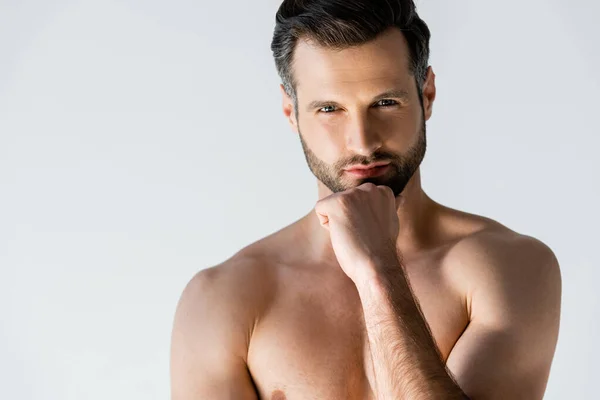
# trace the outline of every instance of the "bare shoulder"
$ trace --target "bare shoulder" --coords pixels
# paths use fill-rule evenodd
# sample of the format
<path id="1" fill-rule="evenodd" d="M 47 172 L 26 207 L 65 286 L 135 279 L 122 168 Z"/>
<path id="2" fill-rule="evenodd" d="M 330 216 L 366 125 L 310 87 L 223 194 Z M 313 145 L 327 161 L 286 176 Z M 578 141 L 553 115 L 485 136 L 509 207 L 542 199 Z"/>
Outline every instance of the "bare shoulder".
<path id="1" fill-rule="evenodd" d="M 220 264 L 197 272 L 189 281 L 183 290 L 176 309 L 173 325 L 171 345 L 171 365 L 172 399 L 194 398 L 225 398 L 256 399 L 252 379 L 247 367 L 248 348 L 257 319 L 269 295 L 269 277 L 260 259 L 242 254 L 238 254 Z"/>
<path id="2" fill-rule="evenodd" d="M 226 339 L 231 356 L 246 360 L 249 343 L 259 317 L 270 300 L 272 294 L 273 279 L 267 264 L 260 258 L 255 255 L 241 251 L 230 258 L 217 265 L 199 271 L 191 278 L 183 290 L 178 303 L 175 321 L 178 330 L 210 333 L 211 337 L 203 338 L 208 342 Z M 211 325 L 211 331 L 206 330 L 207 324 Z"/>
<path id="3" fill-rule="evenodd" d="M 513 231 L 498 223 L 491 223 L 484 228 L 463 237 L 452 246 L 447 255 L 448 261 L 477 269 L 486 269 L 501 268 L 505 270 L 518 270 L 524 273 L 528 271 L 535 272 L 558 270 L 558 260 L 550 247 L 539 239 Z"/>
<path id="4" fill-rule="evenodd" d="M 546 385 L 559 334 L 561 302 L 561 275 L 558 261 L 553 251 L 539 239 L 513 231 L 497 223 L 490 223 L 483 228 L 466 235 L 455 242 L 445 255 L 443 262 L 447 277 L 464 297 L 469 322 L 448 357 L 447 365 L 456 377 L 462 389 L 471 395 L 494 398 L 542 398 Z"/>
<path id="5" fill-rule="evenodd" d="M 188 303 L 190 307 L 199 307 L 203 304 L 210 305 L 213 320 L 220 320 L 221 324 L 244 334 L 243 342 L 247 349 L 250 339 L 258 321 L 273 300 L 277 289 L 279 278 L 278 270 L 281 242 L 282 230 L 246 246 L 221 263 L 199 271 L 191 278 L 184 290 L 180 302 Z"/>
<path id="6" fill-rule="evenodd" d="M 448 229 L 450 239 L 445 247 L 444 265 L 452 270 L 452 274 L 459 274 L 463 272 L 471 278 L 485 274 L 524 274 L 531 273 L 535 274 L 544 272 L 552 274 L 559 274 L 558 260 L 550 247 L 537 238 L 519 233 L 492 219 L 443 206 L 441 206 L 444 224 Z"/>
<path id="7" fill-rule="evenodd" d="M 498 223 L 489 223 L 487 227 L 464 237 L 456 242 L 447 253 L 443 263 L 452 271 L 454 281 L 465 295 L 471 317 L 484 316 L 491 318 L 496 317 L 500 320 L 510 320 L 509 312 L 518 312 L 525 317 L 535 312 L 553 310 L 558 314 L 560 308 L 561 286 L 561 274 L 558 260 L 551 248 L 539 239 L 513 231 Z M 498 314 L 491 313 L 492 304 Z"/>
<path id="8" fill-rule="evenodd" d="M 230 258 L 217 265 L 199 271 L 191 278 L 183 292 L 182 298 L 188 297 L 191 303 L 203 301 L 210 304 L 216 309 L 215 313 L 228 317 L 243 324 L 243 330 L 250 334 L 258 317 L 261 313 L 263 308 L 268 302 L 273 292 L 274 276 L 266 259 L 254 253 L 241 251 Z"/>

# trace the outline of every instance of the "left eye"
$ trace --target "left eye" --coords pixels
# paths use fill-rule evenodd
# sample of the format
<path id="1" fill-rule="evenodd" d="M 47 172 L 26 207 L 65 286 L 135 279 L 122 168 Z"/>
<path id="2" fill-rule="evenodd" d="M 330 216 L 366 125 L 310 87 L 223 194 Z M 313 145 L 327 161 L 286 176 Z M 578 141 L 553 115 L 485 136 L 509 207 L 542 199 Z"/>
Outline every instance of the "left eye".
<path id="1" fill-rule="evenodd" d="M 398 104 L 396 101 L 388 99 L 383 99 L 385 100 L 382 100 L 377 103 L 376 104 L 380 106 L 387 107 L 392 106 Z"/>

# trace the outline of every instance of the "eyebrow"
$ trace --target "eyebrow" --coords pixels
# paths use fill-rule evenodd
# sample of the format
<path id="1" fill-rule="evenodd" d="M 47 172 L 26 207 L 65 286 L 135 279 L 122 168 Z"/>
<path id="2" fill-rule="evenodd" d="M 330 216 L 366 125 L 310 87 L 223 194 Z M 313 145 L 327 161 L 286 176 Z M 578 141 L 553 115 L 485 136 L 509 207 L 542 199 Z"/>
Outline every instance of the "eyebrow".
<path id="1" fill-rule="evenodd" d="M 409 99 L 409 95 L 408 91 L 401 89 L 392 89 L 384 92 L 376 96 L 372 100 L 374 103 L 383 99 L 393 98 L 397 98 L 406 101 Z M 332 101 L 317 100 L 309 103 L 306 109 L 308 111 L 325 107 L 326 106 L 337 106 L 341 105 L 338 102 Z"/>

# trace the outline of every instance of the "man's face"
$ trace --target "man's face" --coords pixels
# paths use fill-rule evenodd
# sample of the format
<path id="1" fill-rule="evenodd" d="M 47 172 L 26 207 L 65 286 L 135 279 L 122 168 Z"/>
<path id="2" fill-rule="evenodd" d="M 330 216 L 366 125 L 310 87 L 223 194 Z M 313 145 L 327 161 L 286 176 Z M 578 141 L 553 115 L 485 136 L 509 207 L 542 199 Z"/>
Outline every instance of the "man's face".
<path id="1" fill-rule="evenodd" d="M 414 76 L 409 73 L 409 51 L 403 36 L 399 30 L 391 29 L 371 42 L 357 47 L 336 51 L 317 46 L 307 41 L 300 41 L 296 48 L 294 60 L 294 74 L 297 84 L 297 114 L 290 116 L 292 124 L 299 135 L 308 165 L 315 177 L 334 193 L 340 192 L 367 182 L 389 186 L 397 197 L 401 193 L 422 162 L 426 151 L 425 110 L 420 99 Z M 391 163 L 381 175 L 369 177 L 358 177 L 344 169 L 361 164 L 366 165 L 382 161 Z M 424 99 L 428 104 L 432 99 Z"/>
<path id="2" fill-rule="evenodd" d="M 364 183 L 370 182 L 379 185 L 385 185 L 391 188 L 397 197 L 402 192 L 411 178 L 419 167 L 424 157 L 426 150 L 426 130 L 425 125 L 423 121 L 421 130 L 417 133 L 417 143 L 402 154 L 398 154 L 387 151 L 377 151 L 370 157 L 355 156 L 348 160 L 340 160 L 330 165 L 320 159 L 308 146 L 300 132 L 300 139 L 308 165 L 313 175 L 334 193 L 340 192 Z M 367 165 L 382 161 L 391 162 L 386 172 L 378 176 L 362 178 L 350 178 L 344 168 L 353 165 L 360 164 Z"/>

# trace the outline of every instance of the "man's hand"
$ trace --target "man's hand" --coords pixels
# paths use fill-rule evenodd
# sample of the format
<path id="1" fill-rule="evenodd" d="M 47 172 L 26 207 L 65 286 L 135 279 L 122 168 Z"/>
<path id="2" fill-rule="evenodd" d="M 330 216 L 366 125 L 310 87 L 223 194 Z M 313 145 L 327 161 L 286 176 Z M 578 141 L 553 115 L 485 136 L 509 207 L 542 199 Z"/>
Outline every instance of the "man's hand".
<path id="1" fill-rule="evenodd" d="M 397 210 L 403 200 L 401 196 L 395 198 L 392 190 L 387 186 L 377 186 L 371 183 L 366 183 L 357 187 L 331 195 L 317 202 L 315 210 L 322 226 L 329 230 L 333 249 L 343 271 L 357 284 L 361 283 L 375 272 L 370 269 L 374 260 L 386 259 L 391 256 L 397 258 L 396 243 L 399 232 L 399 225 Z"/>

